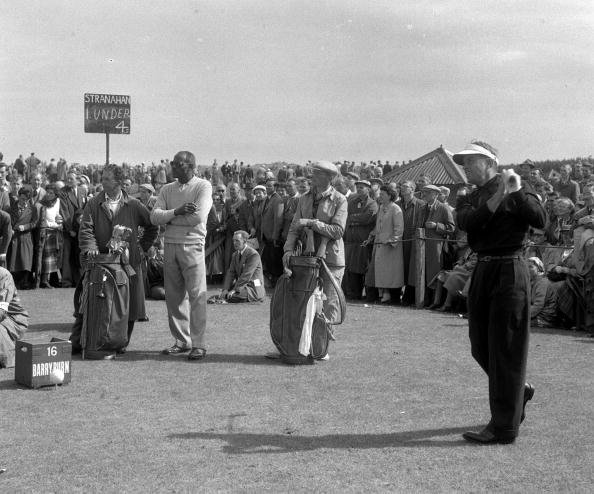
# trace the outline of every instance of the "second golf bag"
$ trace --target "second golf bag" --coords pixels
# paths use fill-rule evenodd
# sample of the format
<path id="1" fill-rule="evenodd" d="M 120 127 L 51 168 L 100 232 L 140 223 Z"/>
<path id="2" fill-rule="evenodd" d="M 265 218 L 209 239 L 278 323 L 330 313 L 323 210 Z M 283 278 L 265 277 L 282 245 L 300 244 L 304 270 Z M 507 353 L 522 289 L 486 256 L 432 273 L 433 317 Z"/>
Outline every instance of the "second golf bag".
<path id="1" fill-rule="evenodd" d="M 346 307 L 345 299 L 341 288 L 328 269 L 323 258 L 325 253 L 327 240 L 323 242 L 318 250 L 318 255 L 314 255 L 312 237 L 308 231 L 308 246 L 305 250 L 305 255 L 295 255 L 290 258 L 289 265 L 277 282 L 270 306 L 270 331 L 273 342 L 279 351 L 283 362 L 294 365 L 313 364 L 315 359 L 320 359 L 327 354 L 329 340 L 334 338 L 331 325 L 343 323 Z M 322 310 L 323 290 L 322 272 L 329 277 L 338 296 L 340 307 L 340 321 L 328 321 Z"/>

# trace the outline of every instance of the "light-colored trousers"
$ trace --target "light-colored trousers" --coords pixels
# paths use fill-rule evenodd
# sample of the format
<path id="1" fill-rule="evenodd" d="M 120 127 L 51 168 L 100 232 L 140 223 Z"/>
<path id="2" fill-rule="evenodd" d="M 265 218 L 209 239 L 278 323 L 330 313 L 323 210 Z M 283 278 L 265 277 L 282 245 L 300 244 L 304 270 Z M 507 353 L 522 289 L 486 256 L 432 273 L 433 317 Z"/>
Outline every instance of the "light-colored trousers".
<path id="1" fill-rule="evenodd" d="M 332 285 L 332 284 L 325 271 L 321 271 L 324 292 L 327 298 L 324 302 L 324 313 L 331 325 L 335 321 L 339 320 L 340 316 L 340 307 L 338 295 Z M 344 267 L 329 266 L 328 269 L 336 281 L 340 288 L 345 269 Z"/>
<path id="2" fill-rule="evenodd" d="M 207 290 L 204 248 L 198 244 L 183 244 L 165 243 L 164 254 L 164 285 L 169 327 L 177 345 L 184 347 L 193 347 L 205 349 L 206 313 Z"/>

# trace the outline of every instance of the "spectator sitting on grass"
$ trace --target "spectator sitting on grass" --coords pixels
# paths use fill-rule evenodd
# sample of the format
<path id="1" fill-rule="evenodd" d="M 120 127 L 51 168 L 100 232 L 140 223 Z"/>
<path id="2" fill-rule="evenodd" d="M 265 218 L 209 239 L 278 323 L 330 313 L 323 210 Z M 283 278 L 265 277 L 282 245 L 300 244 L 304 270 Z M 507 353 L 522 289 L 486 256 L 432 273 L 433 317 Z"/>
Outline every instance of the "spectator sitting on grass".
<path id="1" fill-rule="evenodd" d="M 557 309 L 557 293 L 555 287 L 545 275 L 545 270 L 543 262 L 537 257 L 528 258 L 531 287 L 531 299 L 530 314 L 532 327 L 554 327 L 558 324 Z"/>
<path id="2" fill-rule="evenodd" d="M 14 367 L 15 363 L 15 341 L 21 339 L 24 335 L 28 328 L 29 318 L 28 313 L 23 309 L 11 273 L 6 269 L 0 266 L 0 368 L 9 367 Z"/>
<path id="3" fill-rule="evenodd" d="M 225 277 L 221 298 L 225 298 L 228 302 L 235 303 L 262 301 L 265 296 L 265 292 L 261 259 L 257 251 L 246 244 L 250 235 L 245 231 L 239 230 L 233 234 L 233 244 L 235 251 L 232 256 L 231 263 Z"/>

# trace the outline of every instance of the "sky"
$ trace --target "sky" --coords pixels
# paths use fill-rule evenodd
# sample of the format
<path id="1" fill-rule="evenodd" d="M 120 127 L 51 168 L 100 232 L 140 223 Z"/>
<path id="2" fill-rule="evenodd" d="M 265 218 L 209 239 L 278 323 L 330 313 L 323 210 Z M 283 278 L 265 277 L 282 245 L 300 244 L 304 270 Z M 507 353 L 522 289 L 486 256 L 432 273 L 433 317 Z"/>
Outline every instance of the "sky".
<path id="1" fill-rule="evenodd" d="M 594 155 L 594 4 L 591 0 L 373 1 L 224 1 L 0 0 L 0 147 L 6 163 L 33 152 L 43 160 L 62 157 L 71 162 L 102 164 L 105 160 L 105 135 L 84 133 L 83 93 L 131 95 L 131 134 L 110 136 L 110 161 L 136 163 L 171 158 L 179 150 L 193 151 L 201 165 L 235 159 L 253 164 L 280 161 L 302 163 L 308 160 L 405 161 L 417 158 L 441 145 L 452 152 L 462 149 L 471 139 L 480 138 L 498 148 L 501 163 Z"/>

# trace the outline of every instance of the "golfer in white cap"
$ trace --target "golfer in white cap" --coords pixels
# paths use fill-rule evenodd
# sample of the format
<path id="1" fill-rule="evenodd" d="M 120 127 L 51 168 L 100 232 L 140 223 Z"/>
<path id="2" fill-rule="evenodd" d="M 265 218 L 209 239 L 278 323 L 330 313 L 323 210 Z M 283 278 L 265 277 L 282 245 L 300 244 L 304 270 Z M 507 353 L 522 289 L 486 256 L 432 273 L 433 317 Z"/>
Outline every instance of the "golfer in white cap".
<path id="1" fill-rule="evenodd" d="M 534 394 L 534 387 L 525 382 L 530 320 L 530 277 L 527 262 L 523 255 L 525 242 L 530 228 L 544 228 L 547 216 L 536 194 L 524 186 L 513 193 L 497 171 L 498 161 L 497 151 L 485 142 L 473 141 L 468 147 L 453 156 L 454 161 L 463 166 L 469 182 L 478 188 L 470 194 L 459 198 L 456 213 L 459 228 L 466 232 L 470 248 L 478 254 L 478 261 L 473 274 L 468 297 L 469 331 L 472 355 L 488 376 L 491 419 L 481 432 L 467 432 L 462 435 L 468 441 L 481 444 L 506 444 L 514 442 L 519 432 L 519 427 L 525 416 L 525 406 Z"/>

